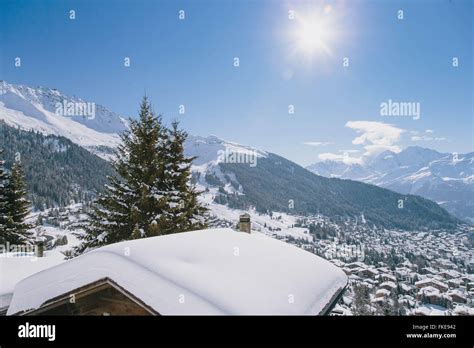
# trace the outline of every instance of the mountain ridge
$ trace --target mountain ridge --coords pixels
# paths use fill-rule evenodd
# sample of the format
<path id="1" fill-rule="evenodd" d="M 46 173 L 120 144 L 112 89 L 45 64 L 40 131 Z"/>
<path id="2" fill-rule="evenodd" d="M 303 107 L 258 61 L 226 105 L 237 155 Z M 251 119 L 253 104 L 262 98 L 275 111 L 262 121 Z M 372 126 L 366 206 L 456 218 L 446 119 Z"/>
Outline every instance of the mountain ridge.
<path id="1" fill-rule="evenodd" d="M 102 147 L 114 147 L 120 142 L 117 133 L 126 129 L 126 120 L 122 117 L 99 104 L 85 101 L 77 97 L 68 96 L 55 89 L 45 87 L 33 88 L 23 85 L 10 84 L 5 81 L 0 81 L 0 119 L 11 126 L 18 127 L 24 130 L 35 130 L 47 135 L 64 136 L 75 143 L 100 156 L 107 157 L 98 150 Z"/>
<path id="2" fill-rule="evenodd" d="M 309 214 L 324 213 L 342 218 L 365 215 L 365 220 L 389 227 L 409 229 L 438 228 L 451 228 L 459 222 L 436 204 L 427 200 L 409 195 L 402 195 L 360 182 L 344 180 L 331 180 L 314 174 L 302 167 L 280 156 L 248 146 L 226 141 L 215 136 L 203 137 L 190 135 L 185 145 L 186 155 L 198 157 L 193 164 L 194 180 L 204 187 L 215 191 L 214 201 L 238 207 L 256 207 L 261 211 L 281 210 L 288 211 L 288 202 L 293 200 L 296 208 L 291 211 Z M 118 134 L 98 132 L 107 122 L 107 116 L 111 117 L 116 126 L 126 128 L 126 124 L 120 116 L 111 112 L 103 112 L 102 117 L 92 119 L 73 117 L 66 117 L 50 110 L 60 101 L 83 103 L 82 99 L 64 96 L 60 91 L 45 88 L 35 89 L 25 86 L 9 85 L 2 81 L 4 87 L 0 97 L 0 119 L 10 126 L 34 130 L 43 134 L 64 137 L 74 143 L 103 158 L 110 159 L 110 151 L 119 141 Z M 406 201 L 406 210 L 395 210 L 399 201 Z M 95 120 L 100 124 L 90 124 Z M 291 174 L 285 168 L 291 168 Z M 103 175 L 99 169 L 97 175 Z"/>
<path id="3" fill-rule="evenodd" d="M 348 164 L 337 161 L 328 160 L 315 163 L 305 168 L 319 175 L 359 181 L 390 189 L 403 194 L 417 194 L 437 202 L 459 218 L 474 222 L 474 175 L 473 170 L 474 152 L 462 154 L 454 154 L 442 153 L 435 150 L 416 146 L 410 146 L 398 153 L 390 151 L 385 151 L 364 164 Z"/>

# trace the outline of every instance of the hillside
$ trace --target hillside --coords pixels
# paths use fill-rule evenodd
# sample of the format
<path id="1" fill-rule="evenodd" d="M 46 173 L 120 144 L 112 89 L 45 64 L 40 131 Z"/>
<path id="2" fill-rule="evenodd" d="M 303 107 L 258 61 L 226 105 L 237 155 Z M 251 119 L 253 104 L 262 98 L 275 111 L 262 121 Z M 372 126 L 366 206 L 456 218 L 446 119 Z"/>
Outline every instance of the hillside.
<path id="1" fill-rule="evenodd" d="M 7 169 L 9 169 L 14 159 L 16 153 L 20 153 L 25 172 L 29 197 L 36 209 L 48 208 L 57 205 L 69 205 L 72 200 L 76 202 L 83 201 L 90 201 L 101 190 L 106 182 L 106 176 L 114 173 L 109 163 L 63 137 L 51 135 L 46 136 L 37 132 L 20 130 L 8 126 L 0 120 L 0 146 L 5 150 L 4 155 Z"/>
<path id="2" fill-rule="evenodd" d="M 225 202 L 237 207 L 254 205 L 258 211 L 274 211 L 293 212 L 301 214 L 321 214 L 334 217 L 358 217 L 363 216 L 367 222 L 391 228 L 399 228 L 409 230 L 447 228 L 451 228 L 455 226 L 458 220 L 454 218 L 446 211 L 435 203 L 421 197 L 412 195 L 404 195 L 372 185 L 354 181 L 322 177 L 314 174 L 292 162 L 274 154 L 268 154 L 268 156 L 259 158 L 257 166 L 251 167 L 247 164 L 218 163 L 222 171 L 226 176 L 233 175 L 245 194 L 226 193 L 221 187 L 221 197 L 217 196 L 216 201 Z M 399 200 L 403 200 L 403 209 L 398 208 Z M 293 200 L 294 208 L 289 206 Z"/>

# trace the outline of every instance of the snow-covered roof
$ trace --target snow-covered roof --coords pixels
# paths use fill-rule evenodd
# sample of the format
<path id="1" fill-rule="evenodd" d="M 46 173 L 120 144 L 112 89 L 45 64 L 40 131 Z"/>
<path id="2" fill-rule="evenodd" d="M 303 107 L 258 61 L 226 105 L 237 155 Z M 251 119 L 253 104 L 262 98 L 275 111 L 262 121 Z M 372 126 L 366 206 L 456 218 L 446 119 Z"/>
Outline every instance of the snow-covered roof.
<path id="1" fill-rule="evenodd" d="M 35 257 L 33 253 L 4 253 L 0 254 L 0 308 L 8 306 L 12 298 L 15 285 L 23 279 L 28 277 L 33 274 L 61 263 L 64 262 L 65 256 L 58 251 L 46 251 L 43 257 Z"/>
<path id="2" fill-rule="evenodd" d="M 358 268 L 366 269 L 367 267 L 367 265 L 362 262 L 358 261 L 357 262 L 353 262 L 346 265 L 347 267 L 351 269 Z"/>
<path id="3" fill-rule="evenodd" d="M 386 289 L 382 288 L 381 288 L 377 290 L 376 293 L 377 297 L 379 295 L 384 295 L 388 296 L 390 295 L 390 291 Z"/>
<path id="4" fill-rule="evenodd" d="M 454 308 L 453 313 L 455 315 L 474 315 L 474 308 L 464 305 L 459 305 Z"/>
<path id="5" fill-rule="evenodd" d="M 375 275 L 379 273 L 379 271 L 377 269 L 373 268 L 368 268 L 364 270 L 368 272 L 369 272 Z"/>
<path id="6" fill-rule="evenodd" d="M 382 283 L 381 282 L 380 287 L 389 287 L 393 289 L 394 289 L 398 286 L 392 281 L 387 281 Z"/>
<path id="7" fill-rule="evenodd" d="M 343 271 L 324 259 L 296 247 L 258 233 L 247 234 L 227 229 L 209 229 L 116 243 L 97 249 L 69 261 L 33 275 L 17 284 L 8 314 L 12 314 L 38 308 L 48 300 L 104 278 L 109 278 L 161 314 L 313 314 L 321 314 L 347 284 L 347 278 Z"/>
<path id="8" fill-rule="evenodd" d="M 394 281 L 396 281 L 396 277 L 394 275 L 386 273 L 384 273 L 380 275 L 381 278 L 386 279 L 390 279 Z"/>
<path id="9" fill-rule="evenodd" d="M 452 296 L 457 296 L 466 300 L 467 300 L 467 296 L 466 295 L 462 290 L 458 289 L 450 289 L 452 290 L 448 290 L 447 295 Z"/>
<path id="10" fill-rule="evenodd" d="M 448 289 L 450 287 L 444 283 L 436 279 L 432 278 L 425 278 L 425 279 L 415 282 L 415 285 L 418 287 L 422 287 L 427 286 L 430 284 L 434 284 L 440 287 Z"/>
<path id="11" fill-rule="evenodd" d="M 438 305 L 430 304 L 425 304 L 421 305 L 415 309 L 414 310 L 414 314 L 417 315 L 438 315 L 436 316 L 444 315 L 448 315 L 448 310 L 444 307 Z"/>
<path id="12" fill-rule="evenodd" d="M 427 296 L 440 296 L 440 290 L 432 286 L 426 286 L 422 288 L 418 291 L 419 294 L 423 294 Z"/>
<path id="13" fill-rule="evenodd" d="M 440 275 L 446 275 L 451 277 L 452 278 L 457 278 L 461 277 L 461 274 L 455 270 L 443 270 L 438 273 Z"/>
<path id="14" fill-rule="evenodd" d="M 410 291 L 412 288 L 412 286 L 404 283 L 400 283 L 400 285 L 402 289 L 402 290 L 406 291 Z"/>

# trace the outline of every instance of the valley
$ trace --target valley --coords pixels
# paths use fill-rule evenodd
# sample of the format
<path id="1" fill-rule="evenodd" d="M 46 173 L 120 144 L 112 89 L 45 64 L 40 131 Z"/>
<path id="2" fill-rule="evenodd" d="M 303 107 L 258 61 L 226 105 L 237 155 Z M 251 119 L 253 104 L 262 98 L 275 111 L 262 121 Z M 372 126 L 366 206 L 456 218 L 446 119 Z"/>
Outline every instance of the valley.
<path id="1" fill-rule="evenodd" d="M 305 168 L 279 155 L 212 136 L 189 135 L 184 145 L 185 156 L 193 157 L 191 182 L 201 193 L 199 201 L 207 210 L 208 228 L 236 228 L 240 216 L 245 213 L 250 215 L 252 233 L 263 234 L 296 246 L 330 261 L 349 276 L 349 285 L 344 295 L 332 311 L 332 315 L 433 315 L 473 315 L 472 308 L 474 297 L 473 258 L 474 228 L 469 224 L 472 200 L 472 153 L 457 156 L 455 161 L 448 155 L 421 148 L 408 148 L 399 153 L 385 153 L 373 159 L 369 165 L 324 161 Z M 46 243 L 45 257 L 32 267 L 25 266 L 24 256 L 34 256 L 33 252 L 4 252 L 1 261 L 12 271 L 21 266 L 23 271 L 14 276 L 0 294 L 1 303 L 7 305 L 16 282 L 32 273 L 65 261 L 73 256 L 72 248 L 78 246 L 93 203 L 104 189 L 108 177 L 116 175 L 112 167 L 115 146 L 119 141 L 119 133 L 127 128 L 127 120 L 99 104 L 94 104 L 94 117 L 66 117 L 54 111 L 55 104 L 88 103 L 79 98 L 66 96 L 57 90 L 14 85 L 2 81 L 0 99 L 0 139 L 7 170 L 19 152 L 25 168 L 28 197 L 34 207 L 28 218 L 35 238 Z"/>

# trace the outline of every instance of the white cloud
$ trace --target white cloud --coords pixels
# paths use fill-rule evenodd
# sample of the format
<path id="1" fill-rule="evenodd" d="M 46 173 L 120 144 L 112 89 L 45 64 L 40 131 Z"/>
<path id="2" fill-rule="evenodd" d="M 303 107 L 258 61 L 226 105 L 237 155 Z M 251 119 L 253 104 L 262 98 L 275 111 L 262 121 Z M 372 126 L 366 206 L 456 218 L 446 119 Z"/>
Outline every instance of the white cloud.
<path id="1" fill-rule="evenodd" d="M 319 146 L 325 146 L 333 144 L 332 142 L 319 142 L 315 141 L 313 142 L 309 141 L 311 142 L 305 142 L 302 144 L 306 145 L 318 147 Z"/>
<path id="2" fill-rule="evenodd" d="M 426 129 L 423 133 L 423 130 L 421 133 L 417 131 L 410 131 L 411 136 L 410 140 L 416 142 L 423 141 L 445 141 L 448 139 L 445 137 L 436 137 L 432 135 L 436 132 L 434 130 L 430 129 Z"/>
<path id="3" fill-rule="evenodd" d="M 348 154 L 360 152 L 356 149 L 344 150 L 340 150 L 342 153 L 323 153 L 318 156 L 320 160 L 330 160 L 343 162 L 347 164 L 362 164 L 367 158 L 388 150 L 395 152 L 400 152 L 401 148 L 398 146 L 402 133 L 406 131 L 387 123 L 368 121 L 348 121 L 345 126 L 356 131 L 359 135 L 352 140 L 352 144 L 362 146 L 365 152 L 360 157 L 353 157 Z"/>
<path id="4" fill-rule="evenodd" d="M 351 143 L 355 145 L 362 145 L 365 150 L 364 156 L 372 156 L 387 150 L 400 153 L 401 149 L 397 144 L 400 139 L 402 134 L 405 130 L 386 123 L 369 121 L 348 121 L 345 126 L 355 130 L 359 135 Z"/>
<path id="5" fill-rule="evenodd" d="M 362 158 L 352 157 L 345 154 L 326 153 L 318 154 L 318 158 L 323 161 L 326 160 L 342 162 L 349 165 L 354 164 L 361 164 L 362 162 Z"/>
<path id="6" fill-rule="evenodd" d="M 444 137 L 439 137 L 421 136 L 412 136 L 411 139 L 413 141 L 445 141 L 448 140 Z"/>
<path id="7" fill-rule="evenodd" d="M 345 127 L 355 130 L 358 134 L 352 141 L 352 145 L 359 145 L 363 147 L 363 153 L 357 157 L 349 156 L 360 151 L 355 149 L 343 150 L 339 150 L 339 153 L 323 153 L 318 156 L 320 160 L 329 160 L 343 162 L 347 164 L 352 164 L 363 163 L 369 158 L 386 151 L 401 152 L 400 142 L 402 142 L 402 136 L 405 132 L 409 137 L 403 137 L 404 141 L 410 139 L 414 142 L 429 141 L 447 141 L 446 137 L 437 137 L 433 136 L 435 130 L 429 129 L 419 131 L 415 130 L 406 130 L 387 123 L 368 121 L 350 121 L 345 124 Z M 314 142 L 313 146 L 320 146 L 325 143 Z"/>

